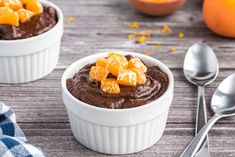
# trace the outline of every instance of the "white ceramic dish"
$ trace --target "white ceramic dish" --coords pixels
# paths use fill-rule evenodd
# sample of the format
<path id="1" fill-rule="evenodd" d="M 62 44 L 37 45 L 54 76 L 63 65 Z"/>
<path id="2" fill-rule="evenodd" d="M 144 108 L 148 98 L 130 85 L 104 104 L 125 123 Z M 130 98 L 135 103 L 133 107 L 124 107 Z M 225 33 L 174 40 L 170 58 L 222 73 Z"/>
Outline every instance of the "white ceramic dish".
<path id="1" fill-rule="evenodd" d="M 90 63 L 93 63 L 99 58 L 107 57 L 108 53 L 95 54 L 81 59 L 69 66 L 65 71 L 62 77 L 62 90 L 63 100 L 67 110 L 71 127 L 75 138 L 83 145 L 95 151 L 108 154 L 127 154 L 140 151 L 150 147 L 160 139 L 164 131 L 168 115 L 169 108 L 173 98 L 173 92 L 174 80 L 171 71 L 161 62 L 149 56 L 131 52 L 116 52 L 125 55 L 129 54 L 133 56 L 141 58 L 149 66 L 157 65 L 169 76 L 169 86 L 166 92 L 161 97 L 150 103 L 139 107 L 124 109 L 106 109 L 93 106 L 80 101 L 71 95 L 67 89 L 66 84 L 66 80 L 73 77 L 76 72 L 77 72 L 86 65 Z"/>
<path id="2" fill-rule="evenodd" d="M 41 78 L 45 76 L 51 72 L 56 67 L 59 57 L 61 40 L 63 32 L 63 15 L 61 10 L 55 5 L 50 2 L 43 0 L 41 0 L 41 3 L 46 6 L 49 6 L 55 8 L 57 12 L 58 22 L 53 28 L 46 32 L 40 35 L 33 37 L 25 39 L 13 40 L 0 40 L 0 83 L 23 83 L 33 81 Z"/>

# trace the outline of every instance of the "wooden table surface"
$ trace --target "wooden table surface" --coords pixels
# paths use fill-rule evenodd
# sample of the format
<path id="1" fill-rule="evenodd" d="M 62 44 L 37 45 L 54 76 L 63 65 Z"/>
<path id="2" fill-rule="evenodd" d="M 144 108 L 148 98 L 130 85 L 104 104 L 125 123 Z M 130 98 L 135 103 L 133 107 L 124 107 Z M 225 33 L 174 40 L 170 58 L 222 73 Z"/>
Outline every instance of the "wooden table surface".
<path id="1" fill-rule="evenodd" d="M 153 51 L 153 56 L 168 65 L 171 69 L 175 78 L 175 87 L 174 100 L 170 109 L 167 125 L 163 136 L 159 142 L 150 148 L 144 151 L 126 156 L 131 157 L 178 157 L 193 137 L 194 133 L 196 104 L 197 98 L 197 91 L 195 87 L 187 83 L 182 72 L 182 63 L 186 51 L 193 43 L 205 41 L 214 49 L 219 60 L 220 68 L 219 78 L 206 88 L 206 99 L 209 117 L 212 115 L 209 105 L 212 94 L 221 81 L 227 76 L 235 71 L 235 41 L 231 39 L 225 39 L 217 36 L 210 32 L 205 25 L 201 13 L 201 4 L 200 0 L 189 0 L 182 9 L 170 16 L 158 18 L 145 16 L 132 9 L 126 0 L 51 0 L 63 10 L 66 19 L 71 16 L 75 18 L 75 21 L 69 21 L 65 22 L 65 28 L 58 67 L 51 74 L 40 80 L 26 84 L 14 85 L 0 85 L 0 99 L 10 106 L 16 111 L 17 119 L 24 132 L 31 143 L 39 147 L 50 157 L 68 157 L 79 156 L 100 157 L 105 155 L 97 153 L 86 148 L 79 144 L 75 139 L 71 131 L 65 107 L 62 100 L 61 95 L 60 79 L 65 68 L 75 61 L 85 56 L 100 52 L 118 49 L 119 50 L 133 51 L 141 53 L 151 50 Z M 212 157 L 235 157 L 235 118 L 229 118 L 219 121 L 213 128 L 209 134 L 211 153 Z M 133 41 L 127 39 L 127 35 L 136 31 L 126 26 L 133 21 L 139 21 L 142 30 L 150 28 L 155 30 L 154 34 L 150 41 L 159 43 L 161 47 L 157 49 L 152 49 L 151 46 L 144 44 L 137 44 Z M 165 35 L 160 34 L 161 27 L 166 24 L 172 29 L 172 33 Z M 177 38 L 178 32 L 184 32 L 185 38 L 181 39 Z M 176 52 L 168 52 L 171 47 L 177 47 Z"/>

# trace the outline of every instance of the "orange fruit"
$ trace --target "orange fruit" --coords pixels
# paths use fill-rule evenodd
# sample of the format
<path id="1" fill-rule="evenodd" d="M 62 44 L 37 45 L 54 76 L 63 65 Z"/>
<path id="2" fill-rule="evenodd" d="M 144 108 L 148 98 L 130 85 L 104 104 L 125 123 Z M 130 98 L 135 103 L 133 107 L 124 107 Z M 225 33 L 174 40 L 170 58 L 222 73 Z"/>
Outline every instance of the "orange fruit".
<path id="1" fill-rule="evenodd" d="M 12 10 L 11 8 L 7 7 L 0 7 L 0 24 L 7 24 L 15 26 L 18 26 L 19 24 L 19 18 L 18 13 Z"/>
<path id="2" fill-rule="evenodd" d="M 137 84 L 145 84 L 147 79 L 146 80 L 146 75 L 145 74 L 142 70 L 135 68 L 130 68 L 132 69 L 128 69 L 134 72 L 136 74 L 137 78 Z"/>
<path id="3" fill-rule="evenodd" d="M 43 7 L 39 1 L 35 0 L 28 0 L 26 3 L 26 9 L 27 9 L 35 13 L 35 14 L 39 14 L 43 12 Z"/>
<path id="4" fill-rule="evenodd" d="M 20 9 L 21 8 L 23 8 L 22 4 L 20 0 L 1 0 L 0 3 L 1 5 L 0 6 L 10 7 L 12 9 L 16 11 Z"/>
<path id="5" fill-rule="evenodd" d="M 33 16 L 34 16 L 35 13 L 29 10 L 23 9 L 19 9 L 18 12 L 19 18 L 21 23 L 22 22 L 23 23 L 28 20 Z"/>
<path id="6" fill-rule="evenodd" d="M 106 68 L 107 64 L 107 59 L 103 58 L 99 59 L 96 61 L 96 66 L 102 67 Z"/>
<path id="7" fill-rule="evenodd" d="M 203 12 L 204 20 L 206 24 L 209 28 L 210 30 L 219 35 L 225 37 L 231 37 L 235 38 L 235 0 L 204 0 L 203 7 Z"/>
<path id="8" fill-rule="evenodd" d="M 101 81 L 105 79 L 106 79 L 107 75 L 108 77 L 108 72 L 105 68 L 96 66 L 92 66 L 89 73 L 89 80 L 92 81 L 94 80 Z"/>
<path id="9" fill-rule="evenodd" d="M 117 80 L 118 84 L 126 86 L 136 86 L 137 82 L 137 78 L 136 73 L 130 70 L 124 69 L 122 70 L 121 70 L 117 78 Z"/>
<path id="10" fill-rule="evenodd" d="M 143 72 L 147 72 L 147 68 L 142 62 L 139 58 L 132 58 L 128 63 L 128 68 L 136 68 L 142 70 Z"/>
<path id="11" fill-rule="evenodd" d="M 120 89 L 118 84 L 116 80 L 114 79 L 109 78 L 109 79 L 102 80 L 101 83 L 101 90 L 106 93 L 112 94 L 116 94 L 120 93 Z"/>
<path id="12" fill-rule="evenodd" d="M 112 54 L 111 56 L 110 54 L 107 60 L 107 67 L 106 67 L 107 69 L 112 75 L 117 77 L 119 74 L 120 70 L 127 68 L 128 63 L 127 59 L 123 56 L 119 54 Z"/>

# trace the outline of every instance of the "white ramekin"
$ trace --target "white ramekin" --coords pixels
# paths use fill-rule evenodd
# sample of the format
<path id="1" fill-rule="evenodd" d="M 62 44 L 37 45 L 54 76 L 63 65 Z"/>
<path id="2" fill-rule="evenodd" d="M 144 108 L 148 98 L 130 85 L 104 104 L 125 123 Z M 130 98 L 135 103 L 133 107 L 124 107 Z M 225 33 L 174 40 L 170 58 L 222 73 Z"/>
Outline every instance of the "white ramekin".
<path id="1" fill-rule="evenodd" d="M 92 55 L 81 59 L 69 66 L 65 71 L 62 77 L 62 94 L 64 103 L 67 109 L 69 119 L 72 131 L 76 139 L 83 145 L 95 151 L 108 154 L 127 154 L 137 152 L 148 148 L 157 142 L 161 137 L 164 131 L 168 115 L 169 108 L 173 98 L 173 92 L 174 80 L 171 71 L 161 62 L 149 56 L 131 52 L 116 52 L 125 55 L 129 54 L 133 56 L 141 58 L 148 66 L 156 65 L 168 75 L 169 79 L 169 86 L 166 92 L 161 97 L 150 103 L 139 107 L 124 109 L 108 109 L 96 107 L 80 101 L 71 95 L 67 89 L 66 84 L 66 80 L 73 77 L 75 73 L 79 71 L 81 68 L 90 63 L 94 63 L 99 58 L 106 57 L 109 53 L 101 53 Z"/>
<path id="2" fill-rule="evenodd" d="M 40 35 L 33 37 L 25 39 L 13 40 L 0 40 L 0 83 L 23 83 L 33 81 L 41 78 L 45 76 L 51 72 L 56 67 L 59 57 L 61 40 L 63 32 L 63 15 L 61 10 L 55 5 L 50 2 L 43 0 L 41 1 L 43 5 L 48 6 L 55 8 L 57 12 L 58 22 L 53 28 L 46 32 Z"/>

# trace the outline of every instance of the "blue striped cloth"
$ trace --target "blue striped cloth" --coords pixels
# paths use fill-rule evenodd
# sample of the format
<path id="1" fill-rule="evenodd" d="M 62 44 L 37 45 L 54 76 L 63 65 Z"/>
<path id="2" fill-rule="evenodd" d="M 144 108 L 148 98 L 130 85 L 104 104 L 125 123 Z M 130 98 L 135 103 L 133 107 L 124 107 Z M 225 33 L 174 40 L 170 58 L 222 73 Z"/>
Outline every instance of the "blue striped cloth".
<path id="1" fill-rule="evenodd" d="M 40 149 L 33 146 L 28 143 L 26 138 L 23 132 L 19 126 L 16 122 L 16 119 L 14 111 L 12 109 L 1 102 L 0 103 L 0 157 L 45 157 L 45 155 Z"/>

